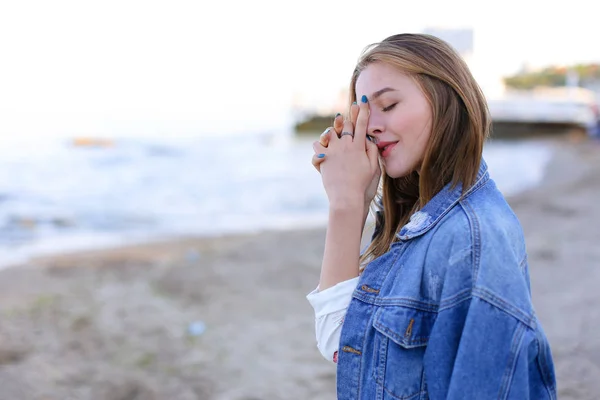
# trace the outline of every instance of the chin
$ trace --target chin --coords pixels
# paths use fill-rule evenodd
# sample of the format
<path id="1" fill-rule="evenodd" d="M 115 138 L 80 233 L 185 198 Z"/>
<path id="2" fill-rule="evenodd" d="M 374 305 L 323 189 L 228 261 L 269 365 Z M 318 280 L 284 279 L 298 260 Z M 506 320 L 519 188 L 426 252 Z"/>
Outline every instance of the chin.
<path id="1" fill-rule="evenodd" d="M 407 176 L 411 174 L 415 169 L 416 168 L 405 165 L 397 165 L 393 166 L 385 166 L 385 174 L 391 178 L 395 179 Z"/>
<path id="2" fill-rule="evenodd" d="M 411 173 L 411 170 L 400 170 L 402 171 L 396 170 L 387 170 L 386 168 L 386 175 L 390 177 L 391 178 L 395 179 L 407 176 L 408 175 Z"/>

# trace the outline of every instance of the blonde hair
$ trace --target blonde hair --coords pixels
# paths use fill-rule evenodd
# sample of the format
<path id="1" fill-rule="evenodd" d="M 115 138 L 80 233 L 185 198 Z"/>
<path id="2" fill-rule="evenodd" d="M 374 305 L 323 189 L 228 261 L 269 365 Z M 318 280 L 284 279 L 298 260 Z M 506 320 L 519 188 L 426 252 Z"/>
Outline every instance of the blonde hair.
<path id="1" fill-rule="evenodd" d="M 356 82 L 361 72 L 371 63 L 385 63 L 414 78 L 430 104 L 432 112 L 431 134 L 419 170 L 400 178 L 391 178 L 383 172 L 380 191 L 371 206 L 374 210 L 379 211 L 376 232 L 371 243 L 361 258 L 361 271 L 367 262 L 387 252 L 394 241 L 399 228 L 408 222 L 410 216 L 428 202 L 450 182 L 452 189 L 462 183 L 463 194 L 475 182 L 482 157 L 483 145 L 489 134 L 491 121 L 485 98 L 464 60 L 449 44 L 434 36 L 422 34 L 399 34 L 387 38 L 379 43 L 368 46 L 363 52 L 353 73 L 350 85 L 350 101 L 356 98 Z"/>

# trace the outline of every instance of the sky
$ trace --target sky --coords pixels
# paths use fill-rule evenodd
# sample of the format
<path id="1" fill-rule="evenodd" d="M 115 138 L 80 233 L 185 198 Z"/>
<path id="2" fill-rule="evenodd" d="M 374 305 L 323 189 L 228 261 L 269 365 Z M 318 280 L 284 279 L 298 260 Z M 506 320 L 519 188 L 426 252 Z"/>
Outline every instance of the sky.
<path id="1" fill-rule="evenodd" d="M 355 62 L 364 47 L 395 33 L 420 32 L 428 28 L 474 29 L 474 57 L 471 65 L 474 75 L 488 95 L 495 95 L 500 77 L 515 72 L 523 66 L 538 67 L 554 64 L 600 61 L 600 47 L 596 44 L 600 31 L 597 14 L 591 10 L 590 2 L 582 0 L 563 2 L 511 0 L 492 2 L 458 0 L 400 1 L 303 0 L 294 2 L 257 0 L 249 1 L 56 0 L 52 1 L 0 0 L 0 138 L 11 136 L 180 136 L 213 135 L 244 132 L 276 132 L 289 124 L 291 103 L 300 100 L 309 107 L 320 108 L 328 106 L 346 86 Z"/>

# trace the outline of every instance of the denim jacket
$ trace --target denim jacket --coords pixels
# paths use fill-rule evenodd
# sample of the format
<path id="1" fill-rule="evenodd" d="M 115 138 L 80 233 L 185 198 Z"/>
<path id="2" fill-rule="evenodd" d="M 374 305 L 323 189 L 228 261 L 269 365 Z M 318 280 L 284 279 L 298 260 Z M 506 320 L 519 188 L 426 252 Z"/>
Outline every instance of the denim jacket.
<path id="1" fill-rule="evenodd" d="M 461 185 L 452 190 L 448 185 L 410 219 L 398 234 L 398 241 L 393 243 L 389 251 L 369 263 L 362 274 L 349 306 L 342 328 L 337 369 L 338 400 L 362 399 L 375 400 L 507 399 L 522 400 L 556 399 L 556 386 L 553 362 L 548 342 L 532 306 L 527 258 L 523 233 L 519 222 L 488 173 L 486 163 L 482 162 L 476 182 L 461 199 Z"/>

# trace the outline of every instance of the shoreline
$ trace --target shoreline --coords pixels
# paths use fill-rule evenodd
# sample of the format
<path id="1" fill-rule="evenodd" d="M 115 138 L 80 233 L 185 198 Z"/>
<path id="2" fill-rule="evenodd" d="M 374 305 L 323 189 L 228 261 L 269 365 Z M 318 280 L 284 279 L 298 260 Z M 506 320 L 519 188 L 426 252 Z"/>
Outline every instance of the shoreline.
<path id="1" fill-rule="evenodd" d="M 122 250 L 131 251 L 148 246 L 157 246 L 174 244 L 182 242 L 194 243 L 198 241 L 224 240 L 228 238 L 244 237 L 258 235 L 284 233 L 295 231 L 318 231 L 326 228 L 326 219 L 321 222 L 313 222 L 301 227 L 294 226 L 257 228 L 211 234 L 171 235 L 163 235 L 159 234 L 155 236 L 149 235 L 144 238 L 129 239 L 121 242 L 117 237 L 111 238 L 104 238 L 88 245 L 67 245 L 55 250 L 47 251 L 48 245 L 42 246 L 42 250 L 29 256 L 20 256 L 11 261 L 0 263 L 0 270 L 36 263 L 44 260 L 89 254 L 100 255 L 104 253 L 117 252 Z M 549 136 L 537 138 L 536 143 L 553 146 L 551 159 L 555 157 L 561 144 L 566 142 L 573 143 L 581 140 L 580 136 L 565 135 L 561 137 Z M 548 165 L 546 165 L 543 178 L 533 185 L 506 196 L 507 199 L 520 195 L 538 187 L 548 184 Z M 514 143 L 519 140 L 502 138 L 498 139 L 491 137 L 490 142 Z M 374 222 L 373 216 L 369 215 L 367 225 Z M 491 170 L 492 178 L 495 171 Z M 528 142 L 528 138 L 522 141 Z"/>
<path id="2" fill-rule="evenodd" d="M 313 313 L 305 297 L 318 283 L 325 233 L 325 227 L 284 231 L 274 230 L 206 238 L 189 237 L 111 249 L 92 250 L 37 258 L 25 264 L 0 270 L 0 381 L 4 387 L 0 399 L 78 399 L 121 400 L 132 398 L 181 400 L 206 399 L 214 400 L 287 399 L 335 399 L 335 366 L 322 359 L 315 345 Z M 600 391 L 600 340 L 593 337 L 600 328 L 600 294 L 596 288 L 600 278 L 600 208 L 600 142 L 563 141 L 547 166 L 543 183 L 506 198 L 522 223 L 528 249 L 534 306 L 551 344 L 557 374 L 559 399 L 593 400 Z"/>

